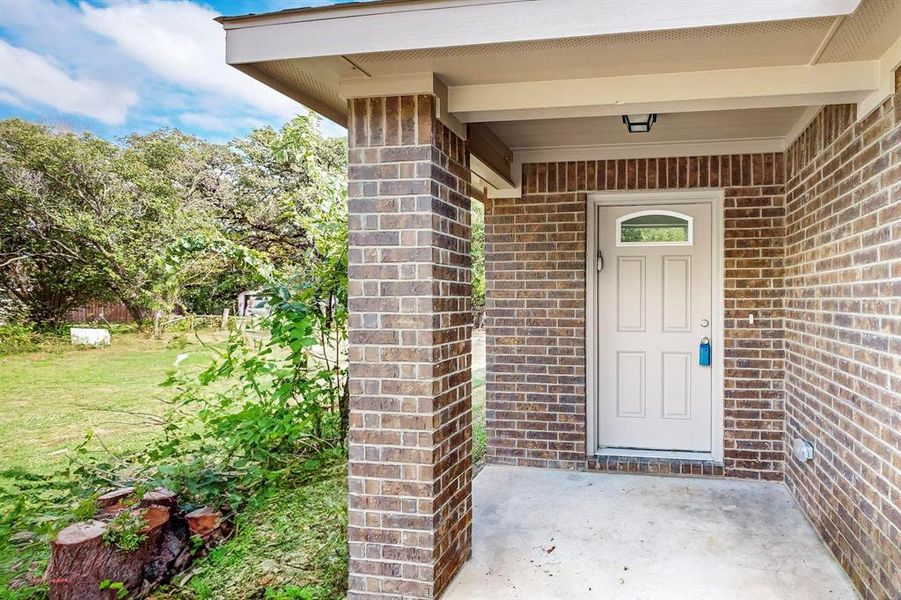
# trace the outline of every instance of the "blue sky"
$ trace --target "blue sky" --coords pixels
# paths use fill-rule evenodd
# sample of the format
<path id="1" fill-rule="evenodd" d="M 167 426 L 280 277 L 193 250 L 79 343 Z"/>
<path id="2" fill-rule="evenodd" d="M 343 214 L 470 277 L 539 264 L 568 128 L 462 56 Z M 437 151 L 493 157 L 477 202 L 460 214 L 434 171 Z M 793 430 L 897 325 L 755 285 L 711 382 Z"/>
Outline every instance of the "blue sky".
<path id="1" fill-rule="evenodd" d="M 215 16 L 266 12 L 301 6 L 332 4 L 348 0 L 100 0 L 0 0 L 0 119 L 15 116 L 80 131 L 88 130 L 108 138 L 172 126 L 214 141 L 224 141 L 263 124 L 278 126 L 295 114 L 307 109 L 224 64 L 224 34 L 220 25 L 212 20 Z M 323 130 L 330 135 L 344 135 L 344 130 L 323 119 Z"/>

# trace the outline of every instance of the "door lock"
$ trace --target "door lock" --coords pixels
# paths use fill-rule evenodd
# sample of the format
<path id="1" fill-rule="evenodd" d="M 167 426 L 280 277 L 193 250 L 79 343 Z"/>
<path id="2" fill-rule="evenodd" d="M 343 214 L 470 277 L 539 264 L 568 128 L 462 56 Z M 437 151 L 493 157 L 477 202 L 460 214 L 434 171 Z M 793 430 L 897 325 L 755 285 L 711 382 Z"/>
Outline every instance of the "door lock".
<path id="1" fill-rule="evenodd" d="M 699 365 L 704 366 L 710 366 L 711 362 L 711 350 L 710 339 L 706 336 L 701 338 L 699 348 Z"/>
<path id="2" fill-rule="evenodd" d="M 708 319 L 701 319 L 699 324 L 700 324 L 701 327 L 705 328 L 709 326 L 709 322 Z"/>

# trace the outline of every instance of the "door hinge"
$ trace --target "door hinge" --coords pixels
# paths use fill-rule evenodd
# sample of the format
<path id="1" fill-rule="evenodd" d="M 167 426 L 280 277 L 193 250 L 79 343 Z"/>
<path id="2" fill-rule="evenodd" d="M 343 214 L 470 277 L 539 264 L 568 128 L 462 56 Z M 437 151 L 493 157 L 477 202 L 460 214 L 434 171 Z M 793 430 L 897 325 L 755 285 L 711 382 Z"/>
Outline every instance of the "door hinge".
<path id="1" fill-rule="evenodd" d="M 599 272 L 603 270 L 604 266 L 604 259 L 603 254 L 599 249 L 597 256 L 597 271 Z"/>

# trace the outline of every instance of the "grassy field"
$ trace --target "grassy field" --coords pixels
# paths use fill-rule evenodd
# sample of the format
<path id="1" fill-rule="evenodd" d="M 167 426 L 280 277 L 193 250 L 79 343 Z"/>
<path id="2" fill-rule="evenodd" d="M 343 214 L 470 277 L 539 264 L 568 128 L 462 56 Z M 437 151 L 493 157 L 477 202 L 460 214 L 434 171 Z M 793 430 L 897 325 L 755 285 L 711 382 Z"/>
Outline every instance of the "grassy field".
<path id="1" fill-rule="evenodd" d="M 35 472 L 43 472 L 64 462 L 67 452 L 81 442 L 88 431 L 93 431 L 110 449 L 122 451 L 141 446 L 156 435 L 155 427 L 139 414 L 159 414 L 165 407 L 165 400 L 172 395 L 172 389 L 160 387 L 180 354 L 188 354 L 177 369 L 197 372 L 209 364 L 214 354 L 191 336 L 184 337 L 186 346 L 133 333 L 115 335 L 112 347 L 100 349 L 72 349 L 0 357 L 0 471 L 18 467 Z M 484 362 L 477 349 L 473 373 L 474 453 L 478 459 L 484 453 L 485 383 Z M 203 334 L 204 342 L 214 344 L 223 339 L 223 334 Z"/>
<path id="2" fill-rule="evenodd" d="M 186 345 L 151 339 L 138 334 L 117 334 L 110 348 L 78 350 L 66 347 L 57 351 L 0 357 L 0 486 L 5 472 L 13 470 L 44 474 L 65 463 L 67 454 L 92 430 L 115 453 L 150 443 L 158 431 L 137 413 L 160 414 L 174 391 L 160 386 L 180 354 L 187 354 L 177 369 L 198 372 L 209 364 L 214 353 L 188 336 Z M 309 480 L 263 492 L 238 518 L 238 535 L 195 564 L 188 580 L 178 582 L 162 593 L 161 598 L 268 598 L 310 598 L 314 600 L 332 598 L 346 581 L 346 465 L 334 465 Z M 42 596 L 25 589 L 14 592 L 6 588 L 17 572 L 39 569 L 47 557 L 47 548 L 30 546 L 26 554 L 0 539 L 0 598 L 30 598 Z M 473 456 L 478 461 L 485 452 L 485 392 L 484 338 L 474 343 L 473 394 Z M 208 334 L 204 341 L 214 344 L 224 336 Z"/>
<path id="3" fill-rule="evenodd" d="M 177 368 L 198 371 L 210 363 L 213 354 L 189 336 L 185 347 L 134 333 L 114 335 L 112 347 L 97 349 L 72 349 L 0 357 L 0 471 L 18 467 L 34 472 L 43 472 L 64 462 L 66 453 L 83 440 L 86 433 L 91 430 L 112 449 L 125 450 L 143 445 L 156 434 L 153 425 L 138 413 L 159 414 L 165 407 L 164 400 L 172 395 L 172 390 L 160 387 L 180 354 L 188 355 Z M 218 339 L 210 334 L 205 336 L 210 342 Z"/>

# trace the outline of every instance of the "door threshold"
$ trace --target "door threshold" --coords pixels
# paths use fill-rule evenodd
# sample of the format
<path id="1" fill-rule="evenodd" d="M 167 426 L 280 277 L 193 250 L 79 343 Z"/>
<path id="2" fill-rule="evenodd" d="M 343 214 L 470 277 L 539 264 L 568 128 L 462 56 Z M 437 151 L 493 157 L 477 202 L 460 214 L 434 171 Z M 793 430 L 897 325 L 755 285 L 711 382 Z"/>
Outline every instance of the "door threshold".
<path id="1" fill-rule="evenodd" d="M 713 456 L 711 452 L 684 451 L 648 450 L 629 448 L 622 448 L 604 447 L 597 450 L 594 456 L 603 457 L 609 456 L 645 458 L 670 459 L 693 460 L 700 461 L 713 461 Z"/>

